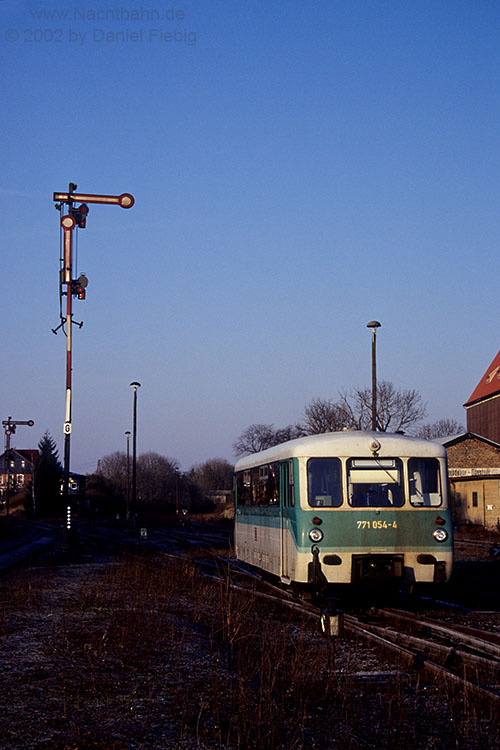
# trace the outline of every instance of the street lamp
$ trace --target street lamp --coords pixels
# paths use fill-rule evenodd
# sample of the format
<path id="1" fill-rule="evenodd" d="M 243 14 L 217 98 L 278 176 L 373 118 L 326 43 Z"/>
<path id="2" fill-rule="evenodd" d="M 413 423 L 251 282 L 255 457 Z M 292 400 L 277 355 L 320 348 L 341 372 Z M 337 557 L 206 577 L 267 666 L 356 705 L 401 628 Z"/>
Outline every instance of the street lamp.
<path id="1" fill-rule="evenodd" d="M 137 390 L 141 385 L 140 383 L 133 381 L 130 385 L 134 392 L 133 401 L 133 453 L 132 476 L 132 507 L 135 513 L 136 511 L 136 449 L 137 427 Z"/>
<path id="2" fill-rule="evenodd" d="M 372 329 L 372 430 L 376 432 L 377 426 L 377 389 L 376 366 L 376 332 L 377 328 L 381 327 L 381 323 L 375 320 L 368 322 L 367 327 Z"/>
<path id="3" fill-rule="evenodd" d="M 128 522 L 129 516 L 130 490 L 130 452 L 129 448 L 130 438 L 130 431 L 125 431 L 126 439 L 126 455 L 127 477 L 126 504 L 126 519 Z"/>

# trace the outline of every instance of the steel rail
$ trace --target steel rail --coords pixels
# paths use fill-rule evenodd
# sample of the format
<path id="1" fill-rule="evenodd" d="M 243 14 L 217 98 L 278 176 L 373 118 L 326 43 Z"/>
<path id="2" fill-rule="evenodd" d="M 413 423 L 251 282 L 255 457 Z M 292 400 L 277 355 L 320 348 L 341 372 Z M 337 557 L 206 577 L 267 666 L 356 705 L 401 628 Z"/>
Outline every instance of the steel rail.
<path id="1" fill-rule="evenodd" d="M 364 627 L 348 620 L 343 623 L 349 630 L 359 636 L 373 641 L 388 650 L 394 651 L 408 660 L 414 667 L 418 667 L 419 671 L 425 670 L 444 679 L 467 692 L 471 696 L 481 701 L 489 701 L 496 710 L 500 710 L 500 694 L 483 687 L 454 672 L 413 650 L 395 643 L 385 637 L 371 632 Z"/>
<path id="2" fill-rule="evenodd" d="M 409 622 L 420 630 L 427 630 L 435 633 L 458 641 L 469 646 L 469 647 L 488 654 L 493 658 L 500 660 L 500 646 L 482 638 L 458 631 L 452 627 L 443 625 L 432 620 L 425 618 L 418 619 L 407 613 L 391 609 L 381 609 L 377 611 L 399 621 Z"/>

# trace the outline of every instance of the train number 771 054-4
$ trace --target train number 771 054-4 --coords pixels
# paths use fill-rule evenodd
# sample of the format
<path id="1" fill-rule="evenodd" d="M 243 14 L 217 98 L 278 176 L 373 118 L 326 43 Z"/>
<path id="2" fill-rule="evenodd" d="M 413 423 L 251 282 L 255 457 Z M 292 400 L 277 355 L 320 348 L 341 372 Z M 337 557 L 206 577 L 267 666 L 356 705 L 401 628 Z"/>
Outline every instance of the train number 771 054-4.
<path id="1" fill-rule="evenodd" d="M 372 521 L 368 520 L 357 520 L 357 529 L 376 529 L 397 528 L 397 521 L 376 520 Z"/>

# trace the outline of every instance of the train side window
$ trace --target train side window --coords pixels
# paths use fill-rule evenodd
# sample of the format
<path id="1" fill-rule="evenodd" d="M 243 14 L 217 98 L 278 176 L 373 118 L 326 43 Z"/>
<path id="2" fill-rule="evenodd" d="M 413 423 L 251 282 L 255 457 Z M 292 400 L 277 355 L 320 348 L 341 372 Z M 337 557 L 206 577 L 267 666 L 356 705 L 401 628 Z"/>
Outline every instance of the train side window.
<path id="1" fill-rule="evenodd" d="M 442 501 L 442 497 L 440 485 L 440 475 L 439 462 L 433 458 L 411 458 L 408 463 L 409 480 L 410 490 L 410 501 L 413 506 L 420 507 L 436 507 L 441 505 Z"/>
<path id="2" fill-rule="evenodd" d="M 251 491 L 251 475 L 250 471 L 242 471 L 237 473 L 236 478 L 236 501 L 238 506 L 251 505 L 252 494 Z"/>
<path id="3" fill-rule="evenodd" d="M 258 467 L 251 470 L 252 480 L 252 505 L 256 506 L 260 506 L 265 504 L 265 481 L 263 477 L 259 468 Z"/>
<path id="4" fill-rule="evenodd" d="M 337 458 L 310 458 L 307 463 L 308 489 L 308 502 L 311 507 L 339 507 L 342 503 L 341 466 L 341 461 Z"/>
<path id="5" fill-rule="evenodd" d="M 288 497 L 289 505 L 293 507 L 295 504 L 295 491 L 294 470 L 294 466 L 293 459 L 289 459 L 289 480 Z"/>
<path id="6" fill-rule="evenodd" d="M 268 503 L 271 505 L 275 505 L 279 504 L 279 463 L 273 463 L 268 466 L 266 491 L 268 499 Z"/>

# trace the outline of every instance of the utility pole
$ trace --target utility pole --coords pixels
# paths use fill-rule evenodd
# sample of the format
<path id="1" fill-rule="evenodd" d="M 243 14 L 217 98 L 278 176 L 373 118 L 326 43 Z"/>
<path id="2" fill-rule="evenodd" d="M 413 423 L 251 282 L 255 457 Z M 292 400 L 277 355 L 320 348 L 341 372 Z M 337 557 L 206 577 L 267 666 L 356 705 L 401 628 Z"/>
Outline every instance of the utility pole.
<path id="1" fill-rule="evenodd" d="M 10 505 L 10 499 L 11 479 L 10 475 L 11 463 L 11 452 L 10 439 L 11 435 L 15 433 L 17 426 L 22 425 L 26 425 L 31 427 L 35 424 L 33 420 L 24 421 L 20 420 L 14 420 L 9 416 L 7 420 L 3 420 L 2 423 L 5 429 L 5 458 L 7 471 L 6 472 L 6 516 L 9 517 Z"/>
<path id="2" fill-rule="evenodd" d="M 381 323 L 375 320 L 368 322 L 367 327 L 372 329 L 372 431 L 377 431 L 377 384 L 376 361 L 376 334 L 377 328 L 381 327 Z"/>
<path id="3" fill-rule="evenodd" d="M 80 327 L 84 324 L 73 321 L 72 298 L 85 299 L 88 282 L 86 275 L 81 274 L 77 279 L 73 279 L 73 232 L 76 226 L 84 230 L 89 209 L 86 203 L 118 205 L 124 208 L 131 208 L 134 204 L 134 197 L 126 192 L 119 196 L 76 193 L 77 187 L 76 183 L 69 183 L 68 193 L 53 193 L 53 199 L 62 216 L 60 222 L 63 235 L 63 248 L 60 272 L 60 324 L 52 331 L 56 334 L 58 329 L 62 328 L 66 336 L 66 387 L 64 437 L 63 500 L 66 511 L 66 527 L 68 531 L 71 527 L 71 511 L 69 501 L 70 449 L 70 438 L 72 431 L 72 324 L 74 323 Z M 63 316 L 63 298 L 66 294 L 66 312 Z M 63 215 L 63 209 L 67 205 L 67 213 Z M 79 207 L 74 205 L 80 203 Z"/>

